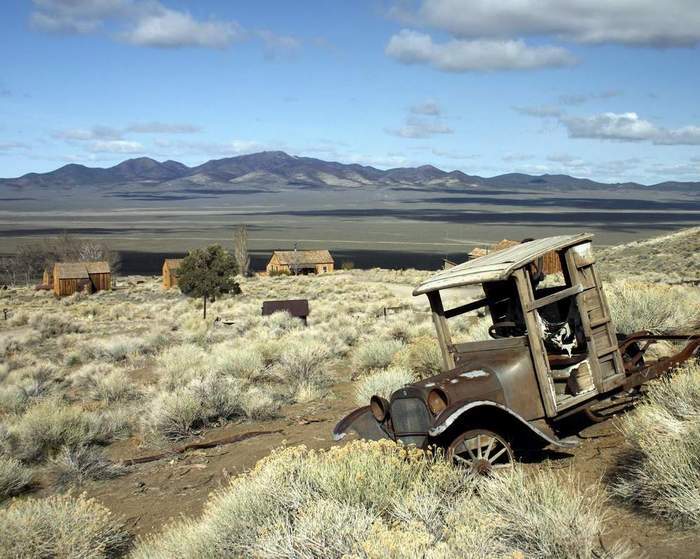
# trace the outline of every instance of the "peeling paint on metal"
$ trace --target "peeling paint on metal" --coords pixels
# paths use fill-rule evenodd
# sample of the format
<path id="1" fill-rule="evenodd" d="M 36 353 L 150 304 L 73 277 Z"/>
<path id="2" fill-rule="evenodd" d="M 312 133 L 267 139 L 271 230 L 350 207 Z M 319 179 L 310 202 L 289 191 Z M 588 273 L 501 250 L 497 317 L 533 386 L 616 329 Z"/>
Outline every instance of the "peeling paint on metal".
<path id="1" fill-rule="evenodd" d="M 489 373 L 485 371 L 481 370 L 475 370 L 473 371 L 465 372 L 460 374 L 460 376 L 466 378 L 471 379 L 481 377 L 488 377 Z"/>

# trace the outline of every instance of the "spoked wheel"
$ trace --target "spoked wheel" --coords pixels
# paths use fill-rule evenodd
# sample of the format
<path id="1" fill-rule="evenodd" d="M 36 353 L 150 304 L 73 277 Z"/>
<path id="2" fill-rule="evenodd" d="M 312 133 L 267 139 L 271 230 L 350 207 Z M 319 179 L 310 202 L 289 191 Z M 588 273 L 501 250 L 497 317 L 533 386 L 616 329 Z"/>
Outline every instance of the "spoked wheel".
<path id="1" fill-rule="evenodd" d="M 456 465 L 464 468 L 475 474 L 482 475 L 489 475 L 494 471 L 512 467 L 515 461 L 512 449 L 508 442 L 501 436 L 491 431 L 482 429 L 474 429 L 466 432 L 458 436 L 448 447 L 447 456 Z"/>

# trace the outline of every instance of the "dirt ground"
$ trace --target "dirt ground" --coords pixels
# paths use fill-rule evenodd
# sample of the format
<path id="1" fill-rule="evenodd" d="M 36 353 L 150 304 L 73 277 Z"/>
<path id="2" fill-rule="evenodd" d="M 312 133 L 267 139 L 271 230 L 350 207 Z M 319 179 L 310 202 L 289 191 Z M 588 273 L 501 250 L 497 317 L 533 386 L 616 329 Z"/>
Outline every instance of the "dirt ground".
<path id="1" fill-rule="evenodd" d="M 231 424 L 207 431 L 201 442 L 257 431 L 267 432 L 239 442 L 173 455 L 157 461 L 131 466 L 127 474 L 112 480 L 91 482 L 82 489 L 89 495 L 96 498 L 117 514 L 122 516 L 131 532 L 137 536 L 158 532 L 168 522 L 181 516 L 198 516 L 212 491 L 226 486 L 231 477 L 248 470 L 275 448 L 302 444 L 315 449 L 327 448 L 335 444 L 331 431 L 336 422 L 353 408 L 353 383 L 342 383 L 334 387 L 332 396 L 308 404 L 297 404 L 281 409 L 282 419 Z M 700 557 L 700 534 L 692 531 L 679 531 L 610 500 L 606 531 L 600 540 L 607 549 L 618 539 L 627 542 L 634 556 L 656 558 Z M 548 451 L 526 464 L 526 468 L 572 469 L 578 474 L 583 485 L 592 484 L 603 478 L 612 466 L 623 441 L 613 418 L 603 423 L 585 426 L 580 432 L 581 444 L 577 449 L 560 452 Z M 132 459 L 152 454 L 139 448 L 139 440 L 132 439 L 112 444 L 108 449 L 110 457 L 115 461 Z"/>

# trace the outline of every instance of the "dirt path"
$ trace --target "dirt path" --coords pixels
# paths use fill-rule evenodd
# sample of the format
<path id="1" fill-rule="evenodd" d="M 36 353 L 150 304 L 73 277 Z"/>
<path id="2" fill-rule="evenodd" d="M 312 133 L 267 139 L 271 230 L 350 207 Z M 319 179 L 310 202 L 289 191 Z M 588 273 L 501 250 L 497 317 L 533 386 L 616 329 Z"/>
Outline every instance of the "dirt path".
<path id="1" fill-rule="evenodd" d="M 116 513 L 124 517 L 129 528 L 136 536 L 157 532 L 170 521 L 182 515 L 193 516 L 199 515 L 211 492 L 226 485 L 231 477 L 246 471 L 276 448 L 301 444 L 314 449 L 327 448 L 335 444 L 330 433 L 337 420 L 353 408 L 353 383 L 343 383 L 333 387 L 333 397 L 306 404 L 296 404 L 283 409 L 284 418 L 264 422 L 231 424 L 208 431 L 202 440 L 206 441 L 252 431 L 282 431 L 214 448 L 189 452 L 159 461 L 133 466 L 126 475 L 116 479 L 90 483 L 84 488 L 88 495 L 96 498 Z M 606 523 L 607 531 L 602 541 L 608 549 L 617 539 L 628 542 L 634 556 L 675 559 L 689 557 L 700 557 L 700 535 L 696 532 L 680 532 L 611 501 L 609 505 L 610 515 Z M 530 468 L 571 469 L 578 474 L 584 486 L 598 482 L 614 464 L 615 456 L 623 441 L 614 420 L 587 427 L 581 432 L 582 444 L 572 451 L 549 453 L 524 466 Z M 154 454 L 153 450 L 139 449 L 135 439 L 112 444 L 108 450 L 114 461 Z"/>

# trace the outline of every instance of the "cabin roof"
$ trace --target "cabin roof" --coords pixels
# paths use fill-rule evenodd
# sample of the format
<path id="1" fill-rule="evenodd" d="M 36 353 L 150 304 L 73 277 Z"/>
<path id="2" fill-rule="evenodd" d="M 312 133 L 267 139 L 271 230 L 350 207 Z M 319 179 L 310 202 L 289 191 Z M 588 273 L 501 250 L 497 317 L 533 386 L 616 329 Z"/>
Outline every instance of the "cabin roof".
<path id="1" fill-rule="evenodd" d="M 165 259 L 164 264 L 168 266 L 171 270 L 179 268 L 182 263 L 183 259 Z"/>
<path id="2" fill-rule="evenodd" d="M 295 263 L 302 265 L 331 263 L 335 263 L 329 251 L 324 249 L 325 250 L 309 250 L 287 251 L 273 251 L 273 257 L 276 255 L 280 263 L 286 265 L 291 265 Z"/>
<path id="3" fill-rule="evenodd" d="M 96 262 L 61 262 L 55 263 L 53 272 L 54 276 L 59 279 L 89 279 L 89 274 L 97 274 L 110 273 L 110 268 L 108 263 L 104 261 L 98 261 Z"/>
<path id="4" fill-rule="evenodd" d="M 86 269 L 88 274 L 102 274 L 111 273 L 110 267 L 108 262 L 104 261 L 96 261 L 94 262 L 84 262 Z"/>
<path id="5" fill-rule="evenodd" d="M 549 252 L 558 250 L 590 240 L 594 235 L 582 233 L 576 235 L 558 236 L 539 239 L 520 244 L 498 251 L 493 251 L 488 254 L 446 270 L 437 273 L 420 284 L 413 292 L 414 296 L 442 289 L 507 279 L 513 271 L 542 256 Z"/>
<path id="6" fill-rule="evenodd" d="M 77 262 L 73 263 L 69 262 L 59 262 L 54 265 L 54 277 L 58 279 L 89 279 L 88 272 L 84 262 Z"/>

